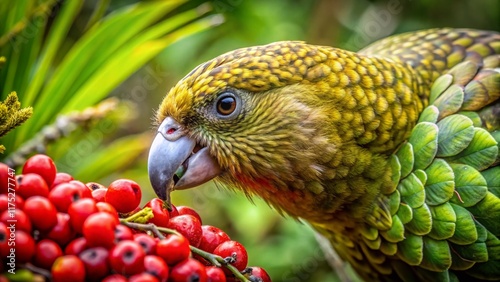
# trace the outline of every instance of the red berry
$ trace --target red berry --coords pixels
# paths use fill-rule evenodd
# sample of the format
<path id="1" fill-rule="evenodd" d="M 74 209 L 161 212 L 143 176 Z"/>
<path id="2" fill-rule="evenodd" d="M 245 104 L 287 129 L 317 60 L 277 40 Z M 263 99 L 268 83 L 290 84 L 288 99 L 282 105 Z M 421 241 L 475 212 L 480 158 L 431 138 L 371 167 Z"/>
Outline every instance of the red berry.
<path id="1" fill-rule="evenodd" d="M 83 196 L 87 198 L 91 198 L 91 191 L 93 191 L 82 182 L 77 180 L 71 180 L 69 183 L 76 185 L 81 191 Z"/>
<path id="2" fill-rule="evenodd" d="M 28 216 L 23 210 L 16 209 L 14 210 L 5 210 L 0 216 L 0 222 L 4 223 L 8 226 L 13 223 L 9 222 L 9 220 L 16 220 L 15 225 L 15 229 L 18 230 L 22 230 L 28 233 L 31 233 L 32 229 L 32 224 Z"/>
<path id="3" fill-rule="evenodd" d="M 24 200 L 20 195 L 16 195 L 12 197 L 11 197 L 6 194 L 0 194 L 0 213 L 6 210 L 10 207 L 13 208 L 20 209 L 22 210 L 24 206 Z"/>
<path id="4" fill-rule="evenodd" d="M 60 184 L 65 183 L 69 183 L 73 178 L 71 175 L 63 172 L 57 172 L 54 180 L 50 188 L 51 189 Z"/>
<path id="5" fill-rule="evenodd" d="M 50 191 L 49 195 L 49 199 L 56 207 L 58 211 L 63 212 L 67 212 L 69 207 L 72 203 L 77 201 L 83 198 L 91 198 L 91 194 L 88 190 L 88 196 L 77 184 L 69 182 L 71 183 L 63 183 L 56 186 Z"/>
<path id="6" fill-rule="evenodd" d="M 64 246 L 76 236 L 75 232 L 70 225 L 70 218 L 69 214 L 57 212 L 57 223 L 51 230 L 47 235 L 47 238 L 53 240 L 59 244 L 59 245 Z"/>
<path id="7" fill-rule="evenodd" d="M 108 250 L 102 247 L 96 247 L 87 249 L 80 253 L 79 257 L 84 264 L 87 276 L 86 277 L 88 281 L 99 281 L 105 277 L 110 271 L 110 267 L 108 261 L 109 254 Z"/>
<path id="8" fill-rule="evenodd" d="M 24 209 L 23 209 L 30 219 L 34 227 L 42 232 L 46 232 L 51 230 L 57 223 L 57 211 L 54 205 L 46 198 L 39 196 L 35 196 L 28 198 L 25 202 Z"/>
<path id="9" fill-rule="evenodd" d="M 112 182 L 108 188 L 105 198 L 106 202 L 110 203 L 118 212 L 123 213 L 127 213 L 132 211 L 139 206 L 141 199 L 141 190 L 139 185 L 135 182 L 130 180 L 124 179 L 120 179 Z"/>
<path id="10" fill-rule="evenodd" d="M 262 268 L 260 267 L 248 267 L 251 268 L 250 279 L 248 280 L 253 281 L 271 282 L 271 279 L 267 272 Z"/>
<path id="11" fill-rule="evenodd" d="M 134 238 L 133 240 L 140 244 L 144 251 L 145 251 L 146 255 L 152 255 L 156 254 L 156 247 L 157 241 L 152 237 L 144 233 L 137 233 L 139 234 L 134 234 Z"/>
<path id="12" fill-rule="evenodd" d="M 154 198 L 148 202 L 145 206 L 151 208 L 153 213 L 154 217 L 147 222 L 152 223 L 158 226 L 165 227 L 167 227 L 170 217 L 168 209 L 164 206 L 164 201 L 158 198 Z"/>
<path id="13" fill-rule="evenodd" d="M 205 251 L 212 253 L 215 248 L 222 243 L 230 240 L 230 238 L 225 232 L 218 228 L 213 226 L 207 225 L 203 225 L 202 227 L 201 225 L 202 231 L 202 236 L 199 248 Z"/>
<path id="14" fill-rule="evenodd" d="M 77 256 L 82 252 L 88 248 L 87 241 L 84 237 L 78 237 L 70 242 L 66 247 L 64 251 L 65 254 L 68 255 L 75 255 Z"/>
<path id="15" fill-rule="evenodd" d="M 199 214 L 193 209 L 187 206 L 177 206 L 177 210 L 180 216 L 181 215 L 191 215 L 195 217 L 199 220 L 200 224 L 202 224 L 202 220 Z"/>
<path id="16" fill-rule="evenodd" d="M 11 259 L 6 257 L 10 254 L 11 246 L 9 246 L 10 232 L 8 228 L 7 229 L 7 225 L 2 222 L 0 222 L 0 255 L 2 258 L 6 258 L 6 260 L 10 260 Z M 15 234 L 12 235 L 14 236 L 11 240 L 11 241 L 15 241 Z M 15 256 L 11 258 L 15 261 Z"/>
<path id="17" fill-rule="evenodd" d="M 16 263 L 25 263 L 30 262 L 35 253 L 35 244 L 34 240 L 30 235 L 30 234 L 25 232 L 21 230 L 15 230 L 15 259 Z"/>
<path id="18" fill-rule="evenodd" d="M 107 192 L 107 188 L 105 189 L 98 189 L 94 190 L 91 192 L 92 196 L 96 201 L 97 202 L 105 202 L 105 196 Z"/>
<path id="19" fill-rule="evenodd" d="M 226 277 L 224 272 L 221 268 L 213 266 L 208 266 L 205 268 L 208 282 L 226 282 Z"/>
<path id="20" fill-rule="evenodd" d="M 189 258 L 175 265 L 172 269 L 170 275 L 170 279 L 173 281 L 184 281 L 188 282 L 192 281 L 205 282 L 207 281 L 207 277 L 204 264 L 203 266 L 199 261 Z"/>
<path id="21" fill-rule="evenodd" d="M 15 178 L 15 170 L 10 168 L 6 165 L 2 163 L 0 163 L 0 193 L 3 194 L 7 194 L 8 192 L 12 193 L 16 191 L 17 189 L 17 182 Z M 10 192 L 9 190 L 10 187 Z"/>
<path id="22" fill-rule="evenodd" d="M 71 255 L 65 255 L 57 258 L 52 267 L 51 274 L 52 272 L 52 282 L 65 282 L 69 281 L 76 282 L 85 282 L 85 268 L 84 264 L 77 256 Z"/>
<path id="23" fill-rule="evenodd" d="M 191 245 L 198 247 L 201 241 L 202 233 L 201 225 L 198 219 L 191 215 L 180 215 L 170 219 L 169 223 L 166 227 L 176 230 L 188 239 Z"/>
<path id="24" fill-rule="evenodd" d="M 119 242 L 111 251 L 109 260 L 111 267 L 115 272 L 126 275 L 132 275 L 140 273 L 144 271 L 144 263 L 145 253 L 141 246 L 135 241 L 128 240 Z"/>
<path id="25" fill-rule="evenodd" d="M 144 259 L 144 261 L 145 271 L 150 274 L 155 276 L 158 280 L 163 282 L 167 281 L 169 274 L 169 270 L 168 266 L 162 258 L 158 256 L 152 255 L 146 255 Z"/>
<path id="26" fill-rule="evenodd" d="M 154 275 L 147 273 L 139 273 L 141 274 L 136 274 L 130 277 L 128 281 L 131 282 L 157 282 L 161 281 L 157 279 Z"/>
<path id="27" fill-rule="evenodd" d="M 190 254 L 190 250 L 189 241 L 183 236 L 173 235 L 169 235 L 168 237 L 159 241 L 156 245 L 156 254 L 165 260 L 168 265 L 173 265 L 188 258 Z"/>
<path id="28" fill-rule="evenodd" d="M 248 261 L 248 256 L 246 250 L 243 245 L 236 241 L 226 241 L 219 245 L 213 252 L 213 254 L 218 255 L 224 258 L 232 257 L 235 261 L 230 263 L 240 271 L 242 271 L 246 268 Z"/>
<path id="29" fill-rule="evenodd" d="M 114 207 L 108 203 L 104 202 L 97 202 L 96 205 L 99 211 L 101 212 L 105 212 L 110 214 L 114 216 L 117 220 L 118 222 L 118 213 Z"/>
<path id="30" fill-rule="evenodd" d="M 70 222 L 73 229 L 77 232 L 81 234 L 82 233 L 83 225 L 86 219 L 92 214 L 98 212 L 95 200 L 94 199 L 88 198 L 84 198 L 72 203 L 71 204 L 68 209 L 68 213 L 70 217 Z"/>
<path id="31" fill-rule="evenodd" d="M 134 235 L 131 229 L 126 226 L 120 224 L 116 226 L 115 231 L 115 238 L 116 242 L 127 240 L 132 240 L 134 239 Z"/>
<path id="32" fill-rule="evenodd" d="M 125 276 L 118 274 L 113 274 L 104 278 L 101 282 L 128 282 L 128 280 Z"/>
<path id="33" fill-rule="evenodd" d="M 83 234 L 87 241 L 87 245 L 91 247 L 95 247 L 102 246 L 100 247 L 110 248 L 114 245 L 115 237 L 115 229 L 118 224 L 116 218 L 108 213 L 104 212 L 98 212 L 89 216 L 85 221 L 83 225 Z"/>
<path id="34" fill-rule="evenodd" d="M 50 157 L 41 154 L 37 154 L 28 159 L 25 163 L 23 167 L 23 174 L 35 173 L 41 176 L 45 181 L 49 188 L 51 186 L 55 178 L 56 174 L 56 167 L 54 163 Z"/>
<path id="35" fill-rule="evenodd" d="M 44 179 L 40 175 L 33 173 L 26 173 L 28 174 L 18 175 L 17 178 L 18 185 L 17 194 L 26 199 L 32 196 L 39 196 L 48 197 L 49 193 L 49 189 Z"/>
<path id="36" fill-rule="evenodd" d="M 57 258 L 63 255 L 63 253 L 59 245 L 55 242 L 51 240 L 47 239 L 43 239 L 37 243 L 35 249 L 34 264 L 42 268 L 50 269 Z"/>
<path id="37" fill-rule="evenodd" d="M 169 212 L 170 218 L 172 218 L 179 215 L 179 213 L 176 206 L 172 204 L 171 205 L 171 210 Z"/>

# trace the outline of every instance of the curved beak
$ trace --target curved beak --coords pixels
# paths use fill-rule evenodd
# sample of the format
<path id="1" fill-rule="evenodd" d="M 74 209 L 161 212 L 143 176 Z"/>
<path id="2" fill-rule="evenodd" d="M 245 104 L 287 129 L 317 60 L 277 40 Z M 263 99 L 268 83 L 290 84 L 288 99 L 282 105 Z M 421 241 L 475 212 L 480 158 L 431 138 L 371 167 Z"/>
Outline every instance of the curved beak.
<path id="1" fill-rule="evenodd" d="M 158 197 L 170 203 L 170 191 L 185 189 L 195 187 L 208 181 L 219 175 L 221 171 L 220 167 L 216 161 L 209 153 L 208 148 L 198 146 L 195 140 L 187 136 L 180 125 L 172 117 L 167 117 L 161 124 L 150 148 L 148 160 L 148 172 L 151 184 Z"/>

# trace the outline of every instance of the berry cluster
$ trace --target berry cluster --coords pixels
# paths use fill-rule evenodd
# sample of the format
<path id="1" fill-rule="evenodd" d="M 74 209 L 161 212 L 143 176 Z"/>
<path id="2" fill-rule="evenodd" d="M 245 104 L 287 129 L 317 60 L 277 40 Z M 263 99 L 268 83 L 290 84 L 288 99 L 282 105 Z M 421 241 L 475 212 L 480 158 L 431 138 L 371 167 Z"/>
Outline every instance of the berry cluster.
<path id="1" fill-rule="evenodd" d="M 114 181 L 107 188 L 95 182 L 84 184 L 66 173 L 58 172 L 52 160 L 47 156 L 38 154 L 27 160 L 20 175 L 15 176 L 12 170 L 0 162 L 0 254 L 2 263 L 0 267 L 0 281 L 5 281 L 15 271 L 17 275 L 26 275 L 26 280 L 33 275 L 45 276 L 49 281 L 104 281 L 108 282 L 131 281 L 260 281 L 264 282 L 271 281 L 265 270 L 259 267 L 247 267 L 248 255 L 243 245 L 233 240 L 223 231 L 216 227 L 202 224 L 201 217 L 194 209 L 184 206 L 166 206 L 162 200 L 155 198 L 139 209 L 141 190 L 138 184 L 131 180 L 123 179 Z"/>

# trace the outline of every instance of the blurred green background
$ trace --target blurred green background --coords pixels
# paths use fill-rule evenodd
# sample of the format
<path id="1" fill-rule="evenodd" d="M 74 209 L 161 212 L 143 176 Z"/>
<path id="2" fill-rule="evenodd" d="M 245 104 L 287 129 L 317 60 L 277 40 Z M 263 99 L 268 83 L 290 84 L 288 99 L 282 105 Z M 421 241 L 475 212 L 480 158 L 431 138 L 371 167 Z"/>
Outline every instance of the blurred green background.
<path id="1" fill-rule="evenodd" d="M 2 0 L 0 4 L 0 55 L 6 61 L 0 69 L 0 95 L 3 100 L 12 90 L 17 92 L 23 107 L 32 106 L 35 114 L 29 121 L 0 140 L 7 149 L 0 159 L 14 166 L 34 152 L 45 152 L 55 159 L 59 170 L 73 174 L 76 179 L 99 182 L 105 185 L 118 178 L 131 178 L 143 186 L 143 204 L 154 197 L 147 175 L 146 161 L 148 147 L 155 132 L 151 120 L 155 110 L 170 87 L 197 65 L 218 55 L 237 48 L 283 40 L 302 40 L 315 44 L 329 45 L 350 50 L 358 50 L 376 40 L 395 33 L 435 27 L 465 27 L 500 31 L 500 0 L 420 1 L 405 0 L 355 1 L 319 0 L 243 0 L 183 1 L 89 0 L 85 1 L 23 0 Z M 173 204 L 191 206 L 200 213 L 204 223 L 220 227 L 247 247 L 250 259 L 249 264 L 263 266 L 275 281 L 339 281 L 338 277 L 329 269 L 309 227 L 293 219 L 281 217 L 258 198 L 252 202 L 241 194 L 220 190 L 210 183 L 201 188 L 173 193 Z M 103 105 L 91 108 L 101 101 L 114 96 Z"/>

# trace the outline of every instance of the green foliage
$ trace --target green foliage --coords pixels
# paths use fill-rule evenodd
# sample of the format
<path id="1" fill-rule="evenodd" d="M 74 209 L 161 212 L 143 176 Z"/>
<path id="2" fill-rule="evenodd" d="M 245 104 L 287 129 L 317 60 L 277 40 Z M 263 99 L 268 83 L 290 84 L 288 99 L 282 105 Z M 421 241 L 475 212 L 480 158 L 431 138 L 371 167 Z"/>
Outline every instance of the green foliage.
<path id="1" fill-rule="evenodd" d="M 0 102 L 0 137 L 4 136 L 8 132 L 18 126 L 25 122 L 32 114 L 32 108 L 30 107 L 22 109 L 20 107 L 20 103 L 18 100 L 17 94 L 15 92 L 11 92 L 7 97 L 4 102 Z M 0 153 L 2 153 L 5 149 L 4 145 L 0 145 Z"/>

